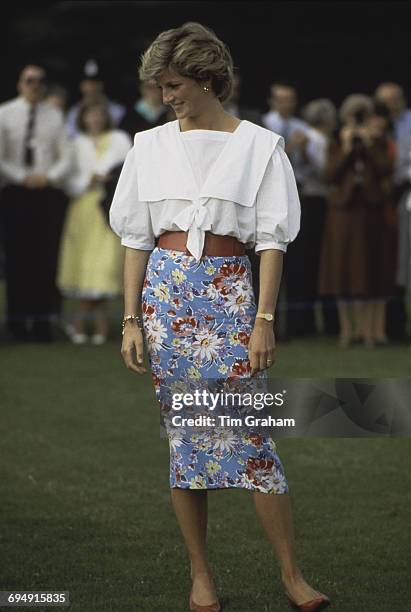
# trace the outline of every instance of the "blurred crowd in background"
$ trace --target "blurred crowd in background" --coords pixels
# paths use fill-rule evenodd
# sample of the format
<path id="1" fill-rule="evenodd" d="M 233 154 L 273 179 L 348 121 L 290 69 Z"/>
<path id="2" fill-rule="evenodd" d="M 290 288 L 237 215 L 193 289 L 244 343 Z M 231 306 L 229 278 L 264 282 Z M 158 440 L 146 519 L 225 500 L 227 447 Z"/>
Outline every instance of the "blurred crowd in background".
<path id="1" fill-rule="evenodd" d="M 363 93 L 349 94 L 338 109 L 330 99 L 320 98 L 299 107 L 297 86 L 289 82 L 273 82 L 261 109 L 244 107 L 241 102 L 242 77 L 236 72 L 233 96 L 224 105 L 228 112 L 282 135 L 294 170 L 301 200 L 301 228 L 297 239 L 287 247 L 275 326 L 278 337 L 284 340 L 305 336 L 330 335 L 344 348 L 356 343 L 372 348 L 409 341 L 407 313 L 411 283 L 411 116 L 401 85 L 389 82 L 379 84 L 371 96 Z M 87 60 L 79 85 L 80 100 L 69 106 L 69 92 L 60 84 L 49 84 L 43 66 L 27 65 L 18 76 L 17 97 L 0 105 L 0 186 L 1 274 L 5 283 L 4 328 L 8 339 L 14 342 L 50 342 L 56 339 L 56 329 L 62 329 L 73 344 L 105 344 L 110 332 L 107 304 L 121 295 L 123 246 L 109 227 L 109 207 L 123 163 L 135 133 L 177 119 L 170 107 L 163 105 L 161 89 L 154 83 L 141 83 L 132 108 L 106 97 L 104 79 L 95 60 Z M 63 319 L 64 298 L 74 299 L 77 306 L 69 322 Z M 250 249 L 255 293 L 258 300 L 258 258 Z"/>

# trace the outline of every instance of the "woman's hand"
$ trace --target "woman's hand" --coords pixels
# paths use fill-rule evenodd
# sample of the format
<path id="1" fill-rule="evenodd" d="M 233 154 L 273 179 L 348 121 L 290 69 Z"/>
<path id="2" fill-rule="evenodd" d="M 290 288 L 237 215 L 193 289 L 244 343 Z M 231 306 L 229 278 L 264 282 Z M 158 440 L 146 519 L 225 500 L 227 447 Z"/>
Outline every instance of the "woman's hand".
<path id="1" fill-rule="evenodd" d="M 134 323 L 128 321 L 125 326 L 121 350 L 121 353 L 126 366 L 130 370 L 140 374 L 146 373 L 147 369 L 143 367 L 144 343 L 142 330 Z"/>
<path id="2" fill-rule="evenodd" d="M 33 174 L 27 176 L 23 183 L 24 186 L 29 188 L 32 189 L 42 189 L 48 186 L 48 180 L 46 175 L 40 174 Z"/>
<path id="3" fill-rule="evenodd" d="M 253 331 L 251 335 L 248 347 L 248 353 L 250 364 L 252 371 L 252 376 L 257 372 L 268 368 L 272 366 L 275 360 L 275 337 L 272 323 L 263 319 L 256 319 Z"/>
<path id="4" fill-rule="evenodd" d="M 367 147 L 371 147 L 375 142 L 375 140 L 379 138 L 381 136 L 378 130 L 378 128 L 376 129 L 371 125 L 369 126 L 365 126 L 361 128 L 360 133 L 364 143 Z"/>
<path id="5" fill-rule="evenodd" d="M 90 188 L 94 188 L 102 186 L 108 182 L 112 177 L 112 175 L 108 174 L 103 175 L 99 174 L 94 174 L 91 179 L 90 184 Z"/>
<path id="6" fill-rule="evenodd" d="M 308 137 L 305 132 L 304 132 L 300 130 L 296 130 L 290 139 L 289 143 L 293 149 L 295 148 L 302 149 L 307 145 L 309 141 Z"/>
<path id="7" fill-rule="evenodd" d="M 353 140 L 355 133 L 355 127 L 348 125 L 342 128 L 340 132 L 340 136 L 342 145 L 343 152 L 347 154 L 351 152 L 353 147 Z"/>

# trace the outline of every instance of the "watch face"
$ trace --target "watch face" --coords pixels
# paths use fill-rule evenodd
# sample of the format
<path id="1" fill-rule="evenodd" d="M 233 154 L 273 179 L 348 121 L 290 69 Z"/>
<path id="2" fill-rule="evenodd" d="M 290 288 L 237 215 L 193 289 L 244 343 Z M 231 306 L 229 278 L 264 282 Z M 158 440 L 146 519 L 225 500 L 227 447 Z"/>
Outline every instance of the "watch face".
<path id="1" fill-rule="evenodd" d="M 260 313 L 257 315 L 261 318 L 263 318 L 268 321 L 272 321 L 274 317 L 271 313 Z"/>

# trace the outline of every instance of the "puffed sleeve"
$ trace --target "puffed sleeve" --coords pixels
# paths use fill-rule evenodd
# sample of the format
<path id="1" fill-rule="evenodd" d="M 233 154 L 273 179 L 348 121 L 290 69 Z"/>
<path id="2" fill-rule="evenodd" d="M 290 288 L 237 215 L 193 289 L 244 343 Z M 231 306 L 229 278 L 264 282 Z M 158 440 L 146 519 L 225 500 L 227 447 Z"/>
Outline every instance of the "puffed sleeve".
<path id="1" fill-rule="evenodd" d="M 133 146 L 127 155 L 117 184 L 111 205 L 109 215 L 110 227 L 121 239 L 121 244 L 134 249 L 151 250 L 155 247 L 155 238 L 152 226 L 148 203 L 143 201 L 139 201 L 138 195 L 137 172 L 135 160 L 135 147 Z"/>
<path id="2" fill-rule="evenodd" d="M 294 173 L 290 162 L 281 142 L 279 141 L 269 161 L 256 198 L 256 229 L 255 252 L 270 249 L 276 249 L 286 252 L 288 244 L 295 239 L 300 229 L 301 207 Z"/>

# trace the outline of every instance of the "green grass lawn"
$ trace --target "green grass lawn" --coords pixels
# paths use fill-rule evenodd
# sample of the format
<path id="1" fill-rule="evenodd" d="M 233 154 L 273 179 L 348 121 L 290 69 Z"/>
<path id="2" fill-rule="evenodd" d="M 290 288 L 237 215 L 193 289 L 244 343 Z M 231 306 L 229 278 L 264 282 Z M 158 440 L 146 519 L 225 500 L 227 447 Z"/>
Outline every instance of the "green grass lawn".
<path id="1" fill-rule="evenodd" d="M 171 505 L 168 484 L 168 442 L 159 436 L 159 417 L 149 374 L 140 377 L 126 370 L 121 361 L 119 336 L 102 347 L 74 346 L 63 339 L 51 346 L 0 344 L 1 465 L 0 590 L 69 590 L 72 611 L 186 612 L 190 582 L 186 555 Z M 289 482 L 293 506 L 299 559 L 305 577 L 331 598 L 335 612 L 368 611 L 403 612 L 411 598 L 409 574 L 410 443 L 408 439 L 280 439 L 278 446 Z M 209 494 L 210 515 L 209 552 L 219 592 L 226 611 L 263 612 L 289 609 L 281 588 L 276 562 L 255 515 L 250 494 L 242 489 Z M 410 370 L 410 353 L 406 347 L 392 347 L 371 351 L 361 348 L 339 350 L 332 339 L 280 342 L 273 374 L 280 377 L 407 377 Z"/>

